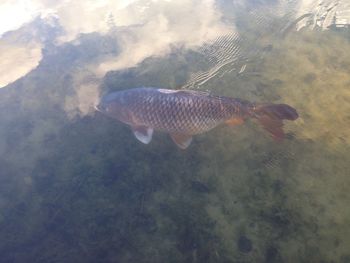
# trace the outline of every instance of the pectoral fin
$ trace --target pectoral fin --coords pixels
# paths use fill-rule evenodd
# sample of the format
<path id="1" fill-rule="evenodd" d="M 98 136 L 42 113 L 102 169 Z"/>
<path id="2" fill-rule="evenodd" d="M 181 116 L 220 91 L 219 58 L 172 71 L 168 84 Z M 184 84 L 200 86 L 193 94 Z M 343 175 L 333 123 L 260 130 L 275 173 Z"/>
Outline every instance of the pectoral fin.
<path id="1" fill-rule="evenodd" d="M 192 140 L 192 136 L 187 134 L 183 134 L 171 133 L 170 135 L 172 139 L 179 148 L 184 149 L 185 149 L 191 144 Z"/>
<path id="2" fill-rule="evenodd" d="M 144 126 L 131 126 L 132 130 L 136 138 L 140 141 L 145 144 L 147 144 L 152 140 L 153 130 L 154 129 Z"/>

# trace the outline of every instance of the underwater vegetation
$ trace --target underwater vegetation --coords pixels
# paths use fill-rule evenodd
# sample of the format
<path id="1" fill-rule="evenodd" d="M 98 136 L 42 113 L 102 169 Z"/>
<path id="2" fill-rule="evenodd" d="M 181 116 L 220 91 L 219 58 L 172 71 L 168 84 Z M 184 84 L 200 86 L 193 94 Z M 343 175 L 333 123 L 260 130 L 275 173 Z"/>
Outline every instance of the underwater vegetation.
<path id="1" fill-rule="evenodd" d="M 284 39 L 274 39 L 262 59 L 247 63 L 247 69 L 241 74 L 227 73 L 206 83 L 201 89 L 213 91 L 217 94 L 245 99 L 252 101 L 290 104 L 298 110 L 301 119 L 286 125 L 287 139 L 277 144 L 256 123 L 232 127 L 223 126 L 194 138 L 191 147 L 184 151 L 177 149 L 165 134 L 155 134 L 156 139 L 148 145 L 138 144 L 128 128 L 98 113 L 72 117 L 67 111 L 67 97 L 75 94 L 74 81 L 84 74 L 84 65 L 98 60 L 99 35 L 82 35 L 81 46 L 66 45 L 45 56 L 39 67 L 21 79 L 0 91 L 1 108 L 0 116 L 0 253 L 2 262 L 267 262 L 348 262 L 350 239 L 349 179 L 350 133 L 350 75 L 350 39 L 347 32 L 304 31 L 287 34 Z M 176 50 L 165 58 L 149 58 L 137 67 L 122 71 L 109 72 L 103 79 L 102 93 L 140 86 L 175 88 L 181 86 L 189 77 L 191 72 L 206 68 L 206 60 L 194 51 Z M 91 53 L 76 52 L 85 45 Z M 114 52 L 117 47 L 107 47 Z"/>

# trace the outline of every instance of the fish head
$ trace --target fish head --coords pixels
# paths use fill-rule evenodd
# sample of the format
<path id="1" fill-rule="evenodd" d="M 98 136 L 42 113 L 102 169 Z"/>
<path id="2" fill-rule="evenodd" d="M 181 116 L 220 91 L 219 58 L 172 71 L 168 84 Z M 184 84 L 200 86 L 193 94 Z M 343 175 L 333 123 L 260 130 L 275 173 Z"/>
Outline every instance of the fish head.
<path id="1" fill-rule="evenodd" d="M 98 105 L 95 106 L 96 110 L 97 110 L 102 113 L 113 118 L 115 118 L 123 122 L 128 123 L 131 117 L 131 113 L 129 108 L 129 104 L 125 92 L 121 91 L 117 92 L 113 92 L 106 95 L 102 97 Z"/>

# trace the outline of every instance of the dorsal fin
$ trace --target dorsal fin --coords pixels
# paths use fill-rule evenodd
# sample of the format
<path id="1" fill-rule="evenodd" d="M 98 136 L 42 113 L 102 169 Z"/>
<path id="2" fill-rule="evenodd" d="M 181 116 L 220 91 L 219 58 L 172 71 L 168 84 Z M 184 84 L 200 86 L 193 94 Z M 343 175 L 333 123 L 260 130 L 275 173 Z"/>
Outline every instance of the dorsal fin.
<path id="1" fill-rule="evenodd" d="M 179 94 L 183 94 L 188 95 L 188 94 L 192 95 L 201 96 L 213 96 L 209 91 L 195 90 L 177 89 L 157 89 L 158 92 L 168 94 L 175 94 L 173 93 Z"/>

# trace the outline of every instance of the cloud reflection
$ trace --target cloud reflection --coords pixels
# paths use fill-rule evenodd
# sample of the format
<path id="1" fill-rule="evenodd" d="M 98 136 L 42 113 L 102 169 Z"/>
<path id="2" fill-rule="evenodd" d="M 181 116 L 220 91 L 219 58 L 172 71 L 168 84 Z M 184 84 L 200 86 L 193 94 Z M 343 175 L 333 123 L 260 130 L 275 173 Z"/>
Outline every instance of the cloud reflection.
<path id="1" fill-rule="evenodd" d="M 113 35 L 118 47 L 118 52 L 103 53 L 102 49 L 96 60 L 86 62 L 84 66 L 89 68 L 89 75 L 102 79 L 106 72 L 113 70 L 118 70 L 135 66 L 146 58 L 153 56 L 163 56 L 169 53 L 174 46 L 189 48 L 201 45 L 206 42 L 214 40 L 218 37 L 232 32 L 232 26 L 228 27 L 222 20 L 222 15 L 217 8 L 214 0 L 195 1 L 189 0 L 170 1 L 160 0 L 134 0 L 114 1 L 110 0 L 100 1 L 71 0 L 63 1 L 36 0 L 31 1 L 30 8 L 26 8 L 29 3 L 7 0 L 7 8 L 12 7 L 12 13 L 28 11 L 21 21 L 27 23 L 38 14 L 42 23 L 46 23 L 53 17 L 58 20 L 57 24 L 61 29 L 60 34 L 56 34 L 51 42 L 58 46 L 69 42 L 79 46 L 81 34 L 97 32 L 103 35 Z M 7 43 L 3 41 L 0 44 L 1 56 L 0 75 L 0 85 L 4 86 L 25 75 L 37 66 L 42 58 L 41 48 L 46 48 L 45 36 L 34 33 L 30 41 L 20 41 L 16 38 L 12 39 Z M 75 86 L 75 96 L 66 100 L 64 107 L 70 116 L 85 114 L 91 112 L 91 108 L 98 98 L 99 91 L 97 81 L 91 84 L 78 80 Z M 26 34 L 25 30 L 33 30 L 30 28 L 17 30 L 22 36 Z M 81 79 L 79 71 L 73 74 L 73 79 Z M 5 10 L 2 5 L 0 12 Z M 7 29 L 14 29 L 10 25 Z M 35 25 L 41 27 L 40 23 Z"/>
<path id="2" fill-rule="evenodd" d="M 42 57 L 41 48 L 41 43 L 36 41 L 31 41 L 28 43 L 14 43 L 8 40 L 2 40 L 0 43 L 0 88 L 5 86 L 23 76 L 38 65 Z"/>
<path id="3" fill-rule="evenodd" d="M 74 76 L 75 96 L 66 96 L 64 105 L 64 109 L 67 114 L 68 118 L 74 118 L 77 116 L 84 116 L 95 112 L 95 105 L 97 105 L 100 96 L 99 79 L 92 73 L 88 71 L 78 73 Z"/>
<path id="4" fill-rule="evenodd" d="M 89 1 L 80 1 L 68 2 L 58 7 L 56 12 L 66 33 L 59 40 L 63 42 L 73 40 L 78 34 L 83 33 L 96 32 L 105 33 L 110 32 L 111 26 L 115 25 L 116 33 L 122 52 L 118 57 L 111 57 L 102 62 L 98 68 L 98 74 L 102 75 L 111 70 L 116 70 L 134 66 L 149 56 L 161 56 L 168 53 L 172 45 L 181 45 L 187 47 L 191 47 L 200 45 L 207 41 L 212 40 L 231 31 L 221 20 L 221 13 L 216 10 L 214 0 L 198 1 L 187 0 L 173 1 L 160 1 L 141 0 L 137 1 L 105 1 L 98 5 Z M 79 12 L 79 16 L 75 15 Z"/>

